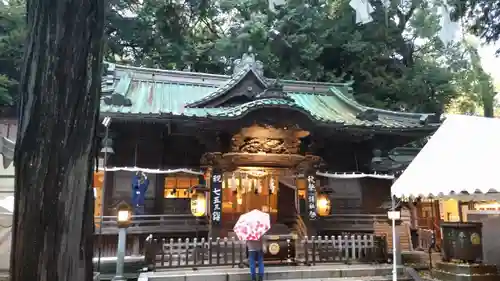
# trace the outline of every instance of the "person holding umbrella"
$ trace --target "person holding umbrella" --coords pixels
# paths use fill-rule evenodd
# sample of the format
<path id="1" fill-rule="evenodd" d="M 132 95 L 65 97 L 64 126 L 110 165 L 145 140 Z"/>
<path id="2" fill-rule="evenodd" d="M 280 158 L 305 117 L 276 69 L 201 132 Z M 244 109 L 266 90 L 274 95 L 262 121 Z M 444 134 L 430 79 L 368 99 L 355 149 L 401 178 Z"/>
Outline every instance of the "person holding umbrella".
<path id="1" fill-rule="evenodd" d="M 262 237 L 258 240 L 247 240 L 246 244 L 247 244 L 249 264 L 251 277 L 252 281 L 256 281 L 257 280 L 262 281 L 264 278 L 264 251 L 265 249 L 262 241 Z M 258 264 L 258 268 L 259 278 L 257 279 L 256 263 Z"/>
<path id="2" fill-rule="evenodd" d="M 264 262 L 263 264 L 264 254 L 263 236 L 270 228 L 270 216 L 266 213 L 255 209 L 240 216 L 233 229 L 239 239 L 246 242 L 248 250 L 248 256 L 252 281 L 260 280 L 264 280 Z M 259 270 L 257 280 L 256 263 L 258 263 Z"/>

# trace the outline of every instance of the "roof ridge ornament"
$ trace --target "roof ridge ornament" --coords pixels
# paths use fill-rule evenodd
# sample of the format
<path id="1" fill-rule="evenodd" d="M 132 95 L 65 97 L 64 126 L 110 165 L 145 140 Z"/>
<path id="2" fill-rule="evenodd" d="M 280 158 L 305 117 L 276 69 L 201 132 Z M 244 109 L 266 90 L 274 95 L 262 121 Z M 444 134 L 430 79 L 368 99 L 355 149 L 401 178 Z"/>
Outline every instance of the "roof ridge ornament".
<path id="1" fill-rule="evenodd" d="M 275 79 L 269 87 L 261 93 L 255 96 L 256 99 L 268 99 L 270 98 L 281 99 L 289 101 L 294 101 L 293 99 L 286 94 L 283 90 L 283 85 L 279 79 Z"/>
<path id="2" fill-rule="evenodd" d="M 244 71 L 253 70 L 256 74 L 262 76 L 263 78 L 263 72 L 264 66 L 262 62 L 257 60 L 256 59 L 255 55 L 253 52 L 253 47 L 251 46 L 250 45 L 247 52 L 243 54 L 241 59 L 237 59 L 234 61 L 233 76 L 237 75 Z"/>

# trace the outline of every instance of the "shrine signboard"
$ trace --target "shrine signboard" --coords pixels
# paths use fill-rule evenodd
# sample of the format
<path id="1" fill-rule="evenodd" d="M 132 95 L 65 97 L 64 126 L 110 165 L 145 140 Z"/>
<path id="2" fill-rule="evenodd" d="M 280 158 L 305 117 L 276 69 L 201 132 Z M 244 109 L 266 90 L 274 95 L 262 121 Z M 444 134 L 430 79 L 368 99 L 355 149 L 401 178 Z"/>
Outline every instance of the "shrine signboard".
<path id="1" fill-rule="evenodd" d="M 220 170 L 214 169 L 211 176 L 210 195 L 210 200 L 211 220 L 212 224 L 217 225 L 221 223 L 222 209 L 222 174 Z"/>
<path id="2" fill-rule="evenodd" d="M 309 220 L 316 220 L 317 218 L 316 194 L 316 180 L 314 176 L 308 176 L 307 181 L 308 182 L 307 189 L 307 208 L 308 216 Z"/>

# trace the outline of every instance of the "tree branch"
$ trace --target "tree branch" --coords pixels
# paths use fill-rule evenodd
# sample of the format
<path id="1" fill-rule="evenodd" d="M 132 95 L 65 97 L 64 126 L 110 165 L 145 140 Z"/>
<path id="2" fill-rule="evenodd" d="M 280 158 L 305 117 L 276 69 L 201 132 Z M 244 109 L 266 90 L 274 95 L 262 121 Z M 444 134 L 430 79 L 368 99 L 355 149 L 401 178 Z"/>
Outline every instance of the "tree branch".
<path id="1" fill-rule="evenodd" d="M 396 13 L 399 19 L 397 26 L 401 33 L 402 32 L 403 32 L 408 22 L 412 16 L 416 9 L 420 5 L 421 1 L 411 1 L 411 5 L 408 11 L 405 14 L 401 9 L 397 8 L 396 9 Z"/>

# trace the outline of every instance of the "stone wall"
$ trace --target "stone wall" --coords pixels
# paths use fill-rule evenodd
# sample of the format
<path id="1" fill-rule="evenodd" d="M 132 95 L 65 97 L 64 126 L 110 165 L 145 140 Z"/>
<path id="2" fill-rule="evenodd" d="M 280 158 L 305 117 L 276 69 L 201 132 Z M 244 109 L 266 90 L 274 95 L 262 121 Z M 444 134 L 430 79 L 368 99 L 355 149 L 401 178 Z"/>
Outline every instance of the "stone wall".
<path id="1" fill-rule="evenodd" d="M 486 264 L 490 264 L 497 265 L 498 268 L 500 268 L 500 239 L 498 239 L 500 228 L 500 219 L 499 214 L 484 214 L 482 215 L 478 213 L 474 214 L 468 214 L 468 221 L 479 221 L 483 223 L 482 233 L 483 237 L 482 244 L 483 242 L 483 259 Z"/>

